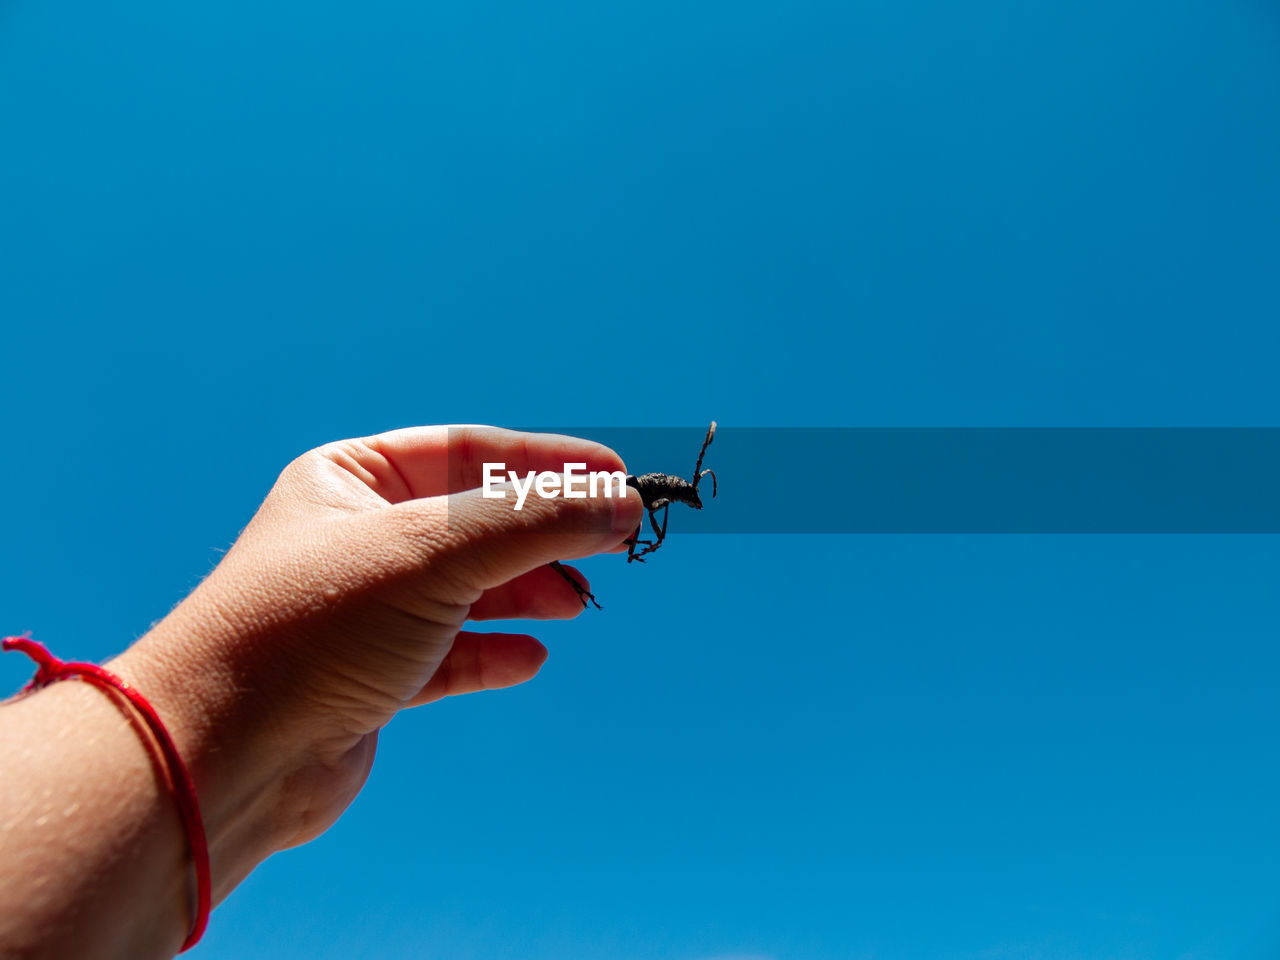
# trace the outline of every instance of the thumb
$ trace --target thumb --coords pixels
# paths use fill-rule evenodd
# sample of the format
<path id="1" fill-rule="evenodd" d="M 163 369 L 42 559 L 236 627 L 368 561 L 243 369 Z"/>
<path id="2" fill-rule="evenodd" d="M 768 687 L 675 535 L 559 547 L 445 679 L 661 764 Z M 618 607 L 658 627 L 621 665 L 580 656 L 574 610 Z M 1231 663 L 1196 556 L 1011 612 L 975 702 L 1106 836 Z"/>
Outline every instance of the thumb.
<path id="1" fill-rule="evenodd" d="M 444 535 L 437 543 L 440 549 L 429 559 L 432 568 L 481 591 L 498 586 L 551 561 L 579 558 L 614 549 L 640 526 L 644 509 L 638 490 L 624 484 L 620 493 L 579 498 L 528 496 L 516 510 L 517 500 L 508 484 L 496 488 L 507 492 L 505 498 L 485 497 L 479 487 L 436 499 L 430 522 L 440 526 L 439 501 L 445 500 Z M 412 507 L 413 501 L 393 508 Z"/>

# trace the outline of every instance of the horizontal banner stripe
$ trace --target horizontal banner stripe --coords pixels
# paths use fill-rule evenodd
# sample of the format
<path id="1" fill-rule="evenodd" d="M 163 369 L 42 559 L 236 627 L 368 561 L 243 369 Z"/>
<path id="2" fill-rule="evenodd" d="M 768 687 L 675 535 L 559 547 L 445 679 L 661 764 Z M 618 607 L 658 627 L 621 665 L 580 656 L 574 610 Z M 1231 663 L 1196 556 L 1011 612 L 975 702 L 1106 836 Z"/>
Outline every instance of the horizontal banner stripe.
<path id="1" fill-rule="evenodd" d="M 677 503 L 671 507 L 669 533 L 1280 533 L 1280 428 L 763 428 L 720 426 L 703 464 L 718 474 L 718 498 L 710 499 L 710 477 L 704 480 L 702 512 Z M 594 439 L 618 451 L 631 473 L 666 472 L 690 479 L 706 428 L 564 427 L 536 429 Z"/>

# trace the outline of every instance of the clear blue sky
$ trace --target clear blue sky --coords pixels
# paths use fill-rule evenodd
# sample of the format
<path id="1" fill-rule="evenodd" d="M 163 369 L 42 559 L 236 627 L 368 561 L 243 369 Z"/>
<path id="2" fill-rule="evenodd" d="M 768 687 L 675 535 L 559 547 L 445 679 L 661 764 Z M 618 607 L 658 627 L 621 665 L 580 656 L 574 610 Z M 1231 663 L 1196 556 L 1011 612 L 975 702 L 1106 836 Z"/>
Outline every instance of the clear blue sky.
<path id="1" fill-rule="evenodd" d="M 103 659 L 143 632 L 211 569 L 290 457 L 322 441 L 415 423 L 662 425 L 1279 425 L 1280 7 L 1272 0 L 988 2 L 489 3 L 8 0 L 0 6 L 0 354 L 4 367 L 0 631 L 29 630 L 64 656 Z M 195 958 L 446 958 L 453 960 L 1121 960 L 1273 957 L 1280 946 L 1279 543 L 1274 537 L 677 536 L 643 569 L 606 557 L 585 565 L 607 609 L 535 631 L 552 649 L 542 675 L 527 687 L 425 707 L 388 727 L 370 785 L 328 836 L 267 863 L 219 910 Z M 780 464 L 759 490 L 762 512 L 790 493 L 824 497 L 820 464 Z M 0 659 L 0 687 L 16 689 L 29 666 Z"/>

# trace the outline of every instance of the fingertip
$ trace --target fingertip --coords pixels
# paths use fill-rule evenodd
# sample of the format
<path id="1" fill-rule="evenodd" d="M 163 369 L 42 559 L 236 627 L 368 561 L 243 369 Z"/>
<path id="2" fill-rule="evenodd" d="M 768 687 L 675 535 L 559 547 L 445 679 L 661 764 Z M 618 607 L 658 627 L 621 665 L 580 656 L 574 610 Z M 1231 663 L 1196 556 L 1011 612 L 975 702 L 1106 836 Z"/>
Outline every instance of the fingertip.
<path id="1" fill-rule="evenodd" d="M 512 619 L 565 620 L 575 618 L 583 610 L 582 594 L 570 583 L 570 578 L 581 586 L 583 593 L 590 594 L 590 581 L 575 567 L 563 562 L 545 564 L 506 583 L 487 590 L 471 607 L 468 619 L 474 621 L 508 620 Z"/>
<path id="2" fill-rule="evenodd" d="M 623 488 L 624 496 L 611 498 L 612 510 L 612 521 L 611 540 L 614 535 L 622 538 L 629 537 L 642 522 L 644 511 L 643 501 L 637 488 L 628 485 Z"/>
<path id="3" fill-rule="evenodd" d="M 493 658 L 492 676 L 486 677 L 489 686 L 494 687 L 512 686 L 527 681 L 536 675 L 549 656 L 549 652 L 546 646 L 533 636 L 524 634 L 505 634 L 497 644 L 503 649 Z"/>
<path id="4" fill-rule="evenodd" d="M 535 653 L 535 673 L 542 667 L 549 658 L 549 648 L 535 638 L 531 638 L 536 646 Z"/>

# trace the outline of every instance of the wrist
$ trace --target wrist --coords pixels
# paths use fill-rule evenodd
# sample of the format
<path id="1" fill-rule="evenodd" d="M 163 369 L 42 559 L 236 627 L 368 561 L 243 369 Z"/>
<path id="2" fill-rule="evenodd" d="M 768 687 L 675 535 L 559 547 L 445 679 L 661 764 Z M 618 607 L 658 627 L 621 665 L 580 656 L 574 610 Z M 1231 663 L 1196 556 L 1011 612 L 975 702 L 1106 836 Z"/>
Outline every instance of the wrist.
<path id="1" fill-rule="evenodd" d="M 287 843 L 285 787 L 296 767 L 280 738 L 274 737 L 269 708 L 226 652 L 228 648 L 215 626 L 178 608 L 129 649 L 105 666 L 132 684 L 150 702 L 167 729 L 194 782 L 210 854 L 213 903 L 218 903 L 260 862 Z"/>
<path id="2" fill-rule="evenodd" d="M 0 913 L 0 955 L 43 956 L 171 956 L 191 931 L 194 873 L 182 819 L 146 727 L 119 694 L 73 675 L 58 679 L 8 703 L 0 711 L 0 766 L 16 775 L 0 798 L 0 898 L 9 908 Z"/>

